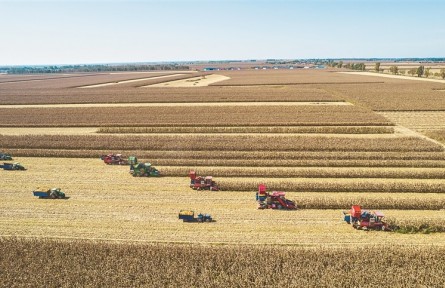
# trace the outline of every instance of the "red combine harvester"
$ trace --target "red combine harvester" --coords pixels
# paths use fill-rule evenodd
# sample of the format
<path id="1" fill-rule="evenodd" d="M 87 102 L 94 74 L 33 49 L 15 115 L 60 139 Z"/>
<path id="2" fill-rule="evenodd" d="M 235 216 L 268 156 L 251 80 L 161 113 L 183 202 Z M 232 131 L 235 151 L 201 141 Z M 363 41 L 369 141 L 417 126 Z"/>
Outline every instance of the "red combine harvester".
<path id="1" fill-rule="evenodd" d="M 190 184 L 190 188 L 194 189 L 195 190 L 203 190 L 218 191 L 220 190 L 218 186 L 211 176 L 204 176 L 206 177 L 201 176 L 197 176 L 195 170 L 190 170 L 189 175 L 191 180 Z"/>
<path id="2" fill-rule="evenodd" d="M 285 198 L 285 192 L 274 191 L 271 193 L 266 192 L 266 185 L 260 184 L 258 187 L 258 191 L 256 195 L 256 199 L 258 202 L 258 209 L 277 209 L 296 210 L 297 207 L 294 201 L 289 200 Z"/>
<path id="3" fill-rule="evenodd" d="M 352 225 L 355 229 L 372 230 L 376 230 L 389 231 L 391 230 L 388 224 L 385 222 L 383 213 L 379 211 L 372 211 L 362 210 L 360 205 L 353 205 L 350 211 L 343 211 L 344 217 L 344 221 Z"/>
<path id="4" fill-rule="evenodd" d="M 102 160 L 108 165 L 128 165 L 128 161 L 125 159 L 123 159 L 122 154 L 113 154 L 109 153 L 111 154 L 101 156 L 101 160 Z"/>

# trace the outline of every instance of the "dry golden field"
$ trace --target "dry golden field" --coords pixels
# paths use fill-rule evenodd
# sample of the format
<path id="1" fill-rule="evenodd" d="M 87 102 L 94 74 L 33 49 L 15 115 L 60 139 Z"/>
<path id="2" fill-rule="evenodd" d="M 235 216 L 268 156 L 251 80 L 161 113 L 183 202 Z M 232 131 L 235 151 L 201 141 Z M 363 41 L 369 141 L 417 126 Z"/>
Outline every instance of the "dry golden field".
<path id="1" fill-rule="evenodd" d="M 197 192 L 188 187 L 189 181 L 188 177 L 135 178 L 128 174 L 128 166 L 106 166 L 99 159 L 45 158 L 20 158 L 19 162 L 27 164 L 28 171 L 20 172 L 0 171 L 2 178 L 2 201 L 0 205 L 0 230 L 3 236 L 37 237 L 159 242 L 198 243 L 292 244 L 359 245 L 368 245 L 378 240 L 386 243 L 423 244 L 433 241 L 437 244 L 445 244 L 445 234 L 434 234 L 426 235 L 414 234 L 384 233 L 356 231 L 342 221 L 341 209 L 328 207 L 337 201 L 345 203 L 349 192 L 334 193 L 330 192 L 308 193 L 288 190 L 288 197 L 312 205 L 326 210 L 303 209 L 296 211 L 262 211 L 256 209 L 255 188 L 247 192 L 230 191 L 214 192 Z M 388 217 L 418 221 L 443 222 L 445 218 L 443 211 L 431 210 L 425 205 L 426 199 L 443 209 L 443 194 L 432 193 L 420 194 L 391 193 L 384 196 L 395 210 L 384 210 Z M 176 218 L 179 209 L 191 209 L 212 214 L 217 222 L 206 225 L 184 224 Z M 70 200 L 37 200 L 32 194 L 33 188 L 61 186 Z M 373 193 L 351 193 L 352 198 L 370 204 L 369 208 L 378 208 L 381 204 L 371 205 L 376 197 Z M 271 189 L 280 181 L 259 176 L 257 180 L 268 184 Z M 235 179 L 219 177 L 219 183 L 222 187 Z M 404 204 L 412 206 L 420 205 L 418 210 L 405 210 Z M 404 200 L 397 204 L 397 199 Z M 163 167 L 158 165 L 161 172 Z"/>
<path id="2" fill-rule="evenodd" d="M 266 287 L 278 282 L 282 286 L 380 286 L 413 286 L 440 287 L 445 263 L 442 256 L 445 240 L 445 149 L 441 119 L 445 104 L 441 84 L 371 77 L 305 69 L 296 71 L 217 71 L 231 79 L 200 87 L 139 87 L 180 78 L 201 76 L 196 73 L 170 77 L 132 81 L 169 74 L 123 74 L 9 76 L 0 80 L 0 152 L 11 153 L 28 171 L 0 171 L 0 286 L 99 286 L 119 286 Z M 392 223 L 402 228 L 397 232 L 356 231 L 342 221 L 342 212 L 353 204 L 382 210 Z M 107 166 L 98 157 L 111 152 L 132 155 L 151 163 L 161 171 L 162 178 L 134 178 L 128 172 L 129 166 Z M 287 198 L 295 200 L 300 209 L 295 211 L 256 210 L 255 193 L 259 183 L 265 183 L 270 190 L 284 190 Z M 188 172 L 192 168 L 202 175 L 213 175 L 223 191 L 217 192 L 195 191 L 189 188 Z M 204 224 L 184 223 L 176 218 L 180 209 L 210 213 L 217 222 Z M 34 197 L 31 192 L 38 187 L 60 187 L 70 198 L 66 200 L 45 200 Z M 81 277 L 62 268 L 53 273 L 57 263 L 68 263 Z M 265 266 L 279 273 L 272 277 L 255 271 Z M 120 84 L 81 89 L 75 87 L 116 82 Z M 39 266 L 45 266 L 47 280 L 38 277 Z M 365 270 L 372 274 L 366 279 L 359 277 Z M 186 271 L 179 268 L 190 265 Z"/>
<path id="3" fill-rule="evenodd" d="M 21 286 L 60 287 L 185 287 L 335 287 L 442 287 L 444 266 L 443 261 L 444 247 L 386 247 L 376 244 L 365 247 L 352 247 L 337 249 L 333 247 L 322 247 L 316 248 L 267 246 L 263 245 L 227 246 L 152 244 L 128 244 L 76 241 L 66 241 L 7 239 L 0 239 L 0 285 L 7 287 Z M 25 261 L 27 273 L 22 273 Z"/>

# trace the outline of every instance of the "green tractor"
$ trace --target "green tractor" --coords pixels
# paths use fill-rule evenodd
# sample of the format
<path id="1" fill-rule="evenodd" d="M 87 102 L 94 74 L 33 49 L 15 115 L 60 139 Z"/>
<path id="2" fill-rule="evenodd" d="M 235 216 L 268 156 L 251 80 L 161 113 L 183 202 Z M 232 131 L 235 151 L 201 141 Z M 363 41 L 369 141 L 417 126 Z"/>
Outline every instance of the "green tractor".
<path id="1" fill-rule="evenodd" d="M 160 176 L 160 172 L 154 167 L 149 163 L 136 163 L 130 165 L 130 173 L 131 175 L 132 173 L 133 177 L 156 177 Z"/>

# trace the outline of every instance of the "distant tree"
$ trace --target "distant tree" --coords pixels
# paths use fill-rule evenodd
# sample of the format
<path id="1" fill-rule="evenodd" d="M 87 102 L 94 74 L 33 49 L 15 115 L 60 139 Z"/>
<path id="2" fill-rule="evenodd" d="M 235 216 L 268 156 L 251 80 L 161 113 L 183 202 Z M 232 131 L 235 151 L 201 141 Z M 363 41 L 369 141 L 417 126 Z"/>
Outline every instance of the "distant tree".
<path id="1" fill-rule="evenodd" d="M 440 71 L 440 77 L 443 79 L 445 79 L 445 70 L 443 67 Z"/>
<path id="2" fill-rule="evenodd" d="M 413 69 L 408 70 L 408 74 L 411 74 L 409 75 L 414 76 L 416 73 L 417 69 L 415 68 L 411 68 Z"/>
<path id="3" fill-rule="evenodd" d="M 420 77 L 424 74 L 424 66 L 419 66 L 416 71 L 417 76 Z"/>
<path id="4" fill-rule="evenodd" d="M 397 74 L 398 72 L 398 67 L 396 66 L 391 66 L 390 68 L 390 72 L 394 74 Z"/>
<path id="5" fill-rule="evenodd" d="M 432 68 L 426 68 L 424 72 L 425 77 L 428 78 L 430 75 L 430 69 Z"/>
<path id="6" fill-rule="evenodd" d="M 338 68 L 342 68 L 343 66 L 343 61 L 339 61 L 338 65 L 337 66 Z"/>
<path id="7" fill-rule="evenodd" d="M 375 70 L 376 72 L 380 72 L 380 65 L 381 63 L 380 62 L 376 62 L 375 65 Z"/>
<path id="8" fill-rule="evenodd" d="M 399 72 L 402 76 L 403 75 L 406 73 L 406 70 L 399 70 Z"/>

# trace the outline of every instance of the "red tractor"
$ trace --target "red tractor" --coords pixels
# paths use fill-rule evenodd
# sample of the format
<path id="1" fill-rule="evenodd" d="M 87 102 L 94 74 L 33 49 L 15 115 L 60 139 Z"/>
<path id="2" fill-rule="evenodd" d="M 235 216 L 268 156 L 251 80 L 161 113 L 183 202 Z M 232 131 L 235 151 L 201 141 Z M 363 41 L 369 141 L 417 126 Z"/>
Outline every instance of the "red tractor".
<path id="1" fill-rule="evenodd" d="M 190 170 L 189 175 L 191 180 L 190 184 L 190 188 L 194 189 L 195 190 L 203 190 L 218 191 L 220 190 L 218 186 L 211 176 L 204 176 L 206 177 L 201 176 L 197 176 L 195 170 Z"/>
<path id="2" fill-rule="evenodd" d="M 266 185 L 260 184 L 258 188 L 258 191 L 256 195 L 256 199 L 258 202 L 258 209 L 280 209 L 293 210 L 297 209 L 295 202 L 285 198 L 285 192 L 273 191 L 272 193 L 266 192 Z"/>
<path id="3" fill-rule="evenodd" d="M 102 155 L 101 158 L 104 162 L 105 163 L 109 165 L 128 165 L 128 161 L 125 159 L 123 159 L 122 154 L 113 154 L 111 153 L 107 155 Z"/>
<path id="4" fill-rule="evenodd" d="M 391 230 L 388 224 L 385 222 L 383 213 L 379 211 L 372 211 L 362 210 L 360 205 L 353 205 L 350 211 L 343 211 L 344 217 L 344 221 L 348 223 L 348 224 L 352 224 L 353 228 L 360 230 L 360 229 L 367 230 L 376 230 L 389 231 Z"/>

